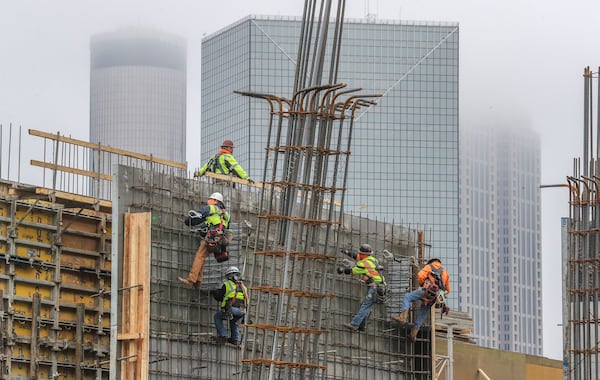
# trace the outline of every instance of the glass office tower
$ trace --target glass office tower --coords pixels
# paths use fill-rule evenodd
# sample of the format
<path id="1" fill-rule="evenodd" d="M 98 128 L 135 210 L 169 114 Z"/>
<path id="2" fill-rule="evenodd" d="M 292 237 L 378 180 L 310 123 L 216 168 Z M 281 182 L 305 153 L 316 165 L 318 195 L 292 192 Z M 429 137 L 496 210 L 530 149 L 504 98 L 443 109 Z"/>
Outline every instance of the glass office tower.
<path id="1" fill-rule="evenodd" d="M 543 350 L 541 247 L 541 219 L 540 202 L 541 156 L 539 135 L 526 127 L 481 126 L 490 122 L 467 122 L 471 127 L 461 127 L 461 230 L 460 281 L 457 292 L 462 309 L 472 314 L 474 321 L 474 335 L 480 345 L 540 356 Z"/>
<path id="2" fill-rule="evenodd" d="M 427 241 L 432 246 L 427 255 L 441 258 L 452 276 L 458 276 L 458 230 L 459 194 L 458 171 L 458 93 L 459 29 L 457 23 L 357 20 L 345 20 L 338 81 L 348 84 L 348 88 L 362 88 L 361 93 L 383 93 L 377 105 L 359 112 L 354 127 L 346 197 L 344 207 L 346 211 L 371 218 L 424 230 Z M 266 103 L 234 94 L 234 90 L 261 92 L 290 98 L 292 94 L 301 20 L 297 18 L 250 16 L 202 39 L 202 74 L 201 158 L 205 161 L 216 151 L 223 139 L 233 139 L 236 145 L 236 157 L 253 178 L 260 180 L 263 172 L 269 111 Z M 450 305 L 456 307 L 457 297 L 450 297 Z"/>

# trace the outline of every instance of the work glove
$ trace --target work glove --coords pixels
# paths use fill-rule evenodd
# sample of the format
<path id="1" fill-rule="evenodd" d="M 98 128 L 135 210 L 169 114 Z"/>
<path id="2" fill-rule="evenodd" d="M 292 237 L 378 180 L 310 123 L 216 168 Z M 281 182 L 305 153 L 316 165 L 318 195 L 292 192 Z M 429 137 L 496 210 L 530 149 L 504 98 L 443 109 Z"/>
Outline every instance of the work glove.
<path id="1" fill-rule="evenodd" d="M 449 315 L 448 314 L 450 310 L 450 308 L 444 304 L 442 307 L 442 309 L 441 313 L 445 315 Z"/>
<path id="2" fill-rule="evenodd" d="M 351 274 L 352 269 L 340 266 L 340 267 L 337 268 L 337 273 L 340 274 Z"/>
<path id="3" fill-rule="evenodd" d="M 250 178 L 247 179 L 247 180 L 250 184 L 254 184 L 256 182 Z"/>
<path id="4" fill-rule="evenodd" d="M 200 169 L 196 169 L 193 174 L 194 179 L 195 178 L 200 177 Z"/>
<path id="5" fill-rule="evenodd" d="M 364 282 L 364 284 L 369 285 L 373 283 L 374 281 L 372 277 L 367 276 L 363 276 L 362 282 Z"/>
<path id="6" fill-rule="evenodd" d="M 355 253 L 350 251 L 351 250 L 345 249 L 344 249 L 340 251 L 342 252 L 342 253 L 352 258 L 353 259 L 357 258 L 356 257 Z"/>

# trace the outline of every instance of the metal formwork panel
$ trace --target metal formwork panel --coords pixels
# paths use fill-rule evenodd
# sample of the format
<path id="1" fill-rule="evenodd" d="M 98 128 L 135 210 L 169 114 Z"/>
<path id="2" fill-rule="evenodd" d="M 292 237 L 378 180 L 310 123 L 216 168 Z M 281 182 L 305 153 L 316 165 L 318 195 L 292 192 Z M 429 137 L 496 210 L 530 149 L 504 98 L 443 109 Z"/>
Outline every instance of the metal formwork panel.
<path id="1" fill-rule="evenodd" d="M 0 187 L 0 289 L 3 300 L 1 309 L 2 337 L 0 373 L 4 378 L 17 379 L 43 378 L 54 379 L 108 379 L 109 328 L 110 320 L 110 262 L 107 255 L 110 251 L 110 215 L 83 209 L 65 209 L 60 203 L 29 199 L 27 195 L 11 191 L 8 185 Z"/>

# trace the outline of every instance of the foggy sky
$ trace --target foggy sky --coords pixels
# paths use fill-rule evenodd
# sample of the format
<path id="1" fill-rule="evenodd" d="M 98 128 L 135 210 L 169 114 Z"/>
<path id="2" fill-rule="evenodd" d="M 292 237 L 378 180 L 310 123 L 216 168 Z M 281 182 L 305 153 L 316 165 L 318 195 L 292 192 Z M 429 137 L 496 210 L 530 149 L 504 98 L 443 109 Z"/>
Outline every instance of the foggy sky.
<path id="1" fill-rule="evenodd" d="M 520 0 L 489 1 L 473 0 L 407 0 L 353 1 L 347 3 L 347 18 L 362 18 L 368 13 L 376 14 L 378 19 L 392 19 L 460 22 L 460 112 L 462 116 L 472 109 L 506 109 L 505 121 L 518 123 L 528 119 L 531 127 L 540 133 L 542 146 L 542 184 L 564 183 L 566 176 L 572 174 L 572 159 L 582 155 L 583 93 L 582 69 L 590 65 L 595 72 L 600 64 L 600 0 L 546 1 Z M 0 124 L 12 124 L 87 140 L 89 135 L 89 42 L 92 35 L 130 26 L 151 27 L 182 36 L 187 40 L 188 58 L 187 154 L 189 167 L 199 164 L 200 86 L 200 50 L 202 38 L 250 14 L 301 16 L 304 2 L 299 0 L 274 1 L 122 0 L 96 0 L 0 1 Z M 544 289 L 544 355 L 554 359 L 562 359 L 561 334 L 561 286 L 555 279 L 560 278 L 560 216 L 568 216 L 568 195 L 565 189 L 542 189 L 542 246 Z M 519 118 L 511 119 L 510 114 L 519 114 Z"/>

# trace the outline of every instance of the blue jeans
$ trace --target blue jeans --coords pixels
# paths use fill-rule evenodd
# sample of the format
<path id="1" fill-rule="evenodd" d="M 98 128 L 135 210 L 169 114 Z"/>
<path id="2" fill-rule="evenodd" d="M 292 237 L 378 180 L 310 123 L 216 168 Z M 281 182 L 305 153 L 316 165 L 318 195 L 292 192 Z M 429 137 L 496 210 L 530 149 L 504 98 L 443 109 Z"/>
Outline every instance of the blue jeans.
<path id="1" fill-rule="evenodd" d="M 412 302 L 420 301 L 425 291 L 425 289 L 421 287 L 416 289 L 411 292 L 406 294 L 403 300 L 401 308 L 401 312 L 409 309 Z M 421 302 L 421 306 L 418 312 L 417 317 L 415 323 L 415 327 L 420 328 L 425 320 L 425 319 L 430 311 L 432 305 L 426 305 Z"/>
<path id="2" fill-rule="evenodd" d="M 240 341 L 238 322 L 240 319 L 244 317 L 245 313 L 244 311 L 237 307 L 233 307 L 231 308 L 233 319 L 229 320 L 229 323 L 231 335 L 231 340 L 236 341 Z M 224 325 L 223 316 L 224 314 L 222 310 L 221 310 L 214 314 L 214 321 L 217 332 L 219 336 L 223 337 L 227 337 L 227 331 Z"/>
<path id="3" fill-rule="evenodd" d="M 375 301 L 376 292 L 376 288 L 369 286 L 368 289 L 367 294 L 362 302 L 358 312 L 351 321 L 351 325 L 355 326 L 362 330 L 366 328 L 366 323 L 371 309 Z"/>

